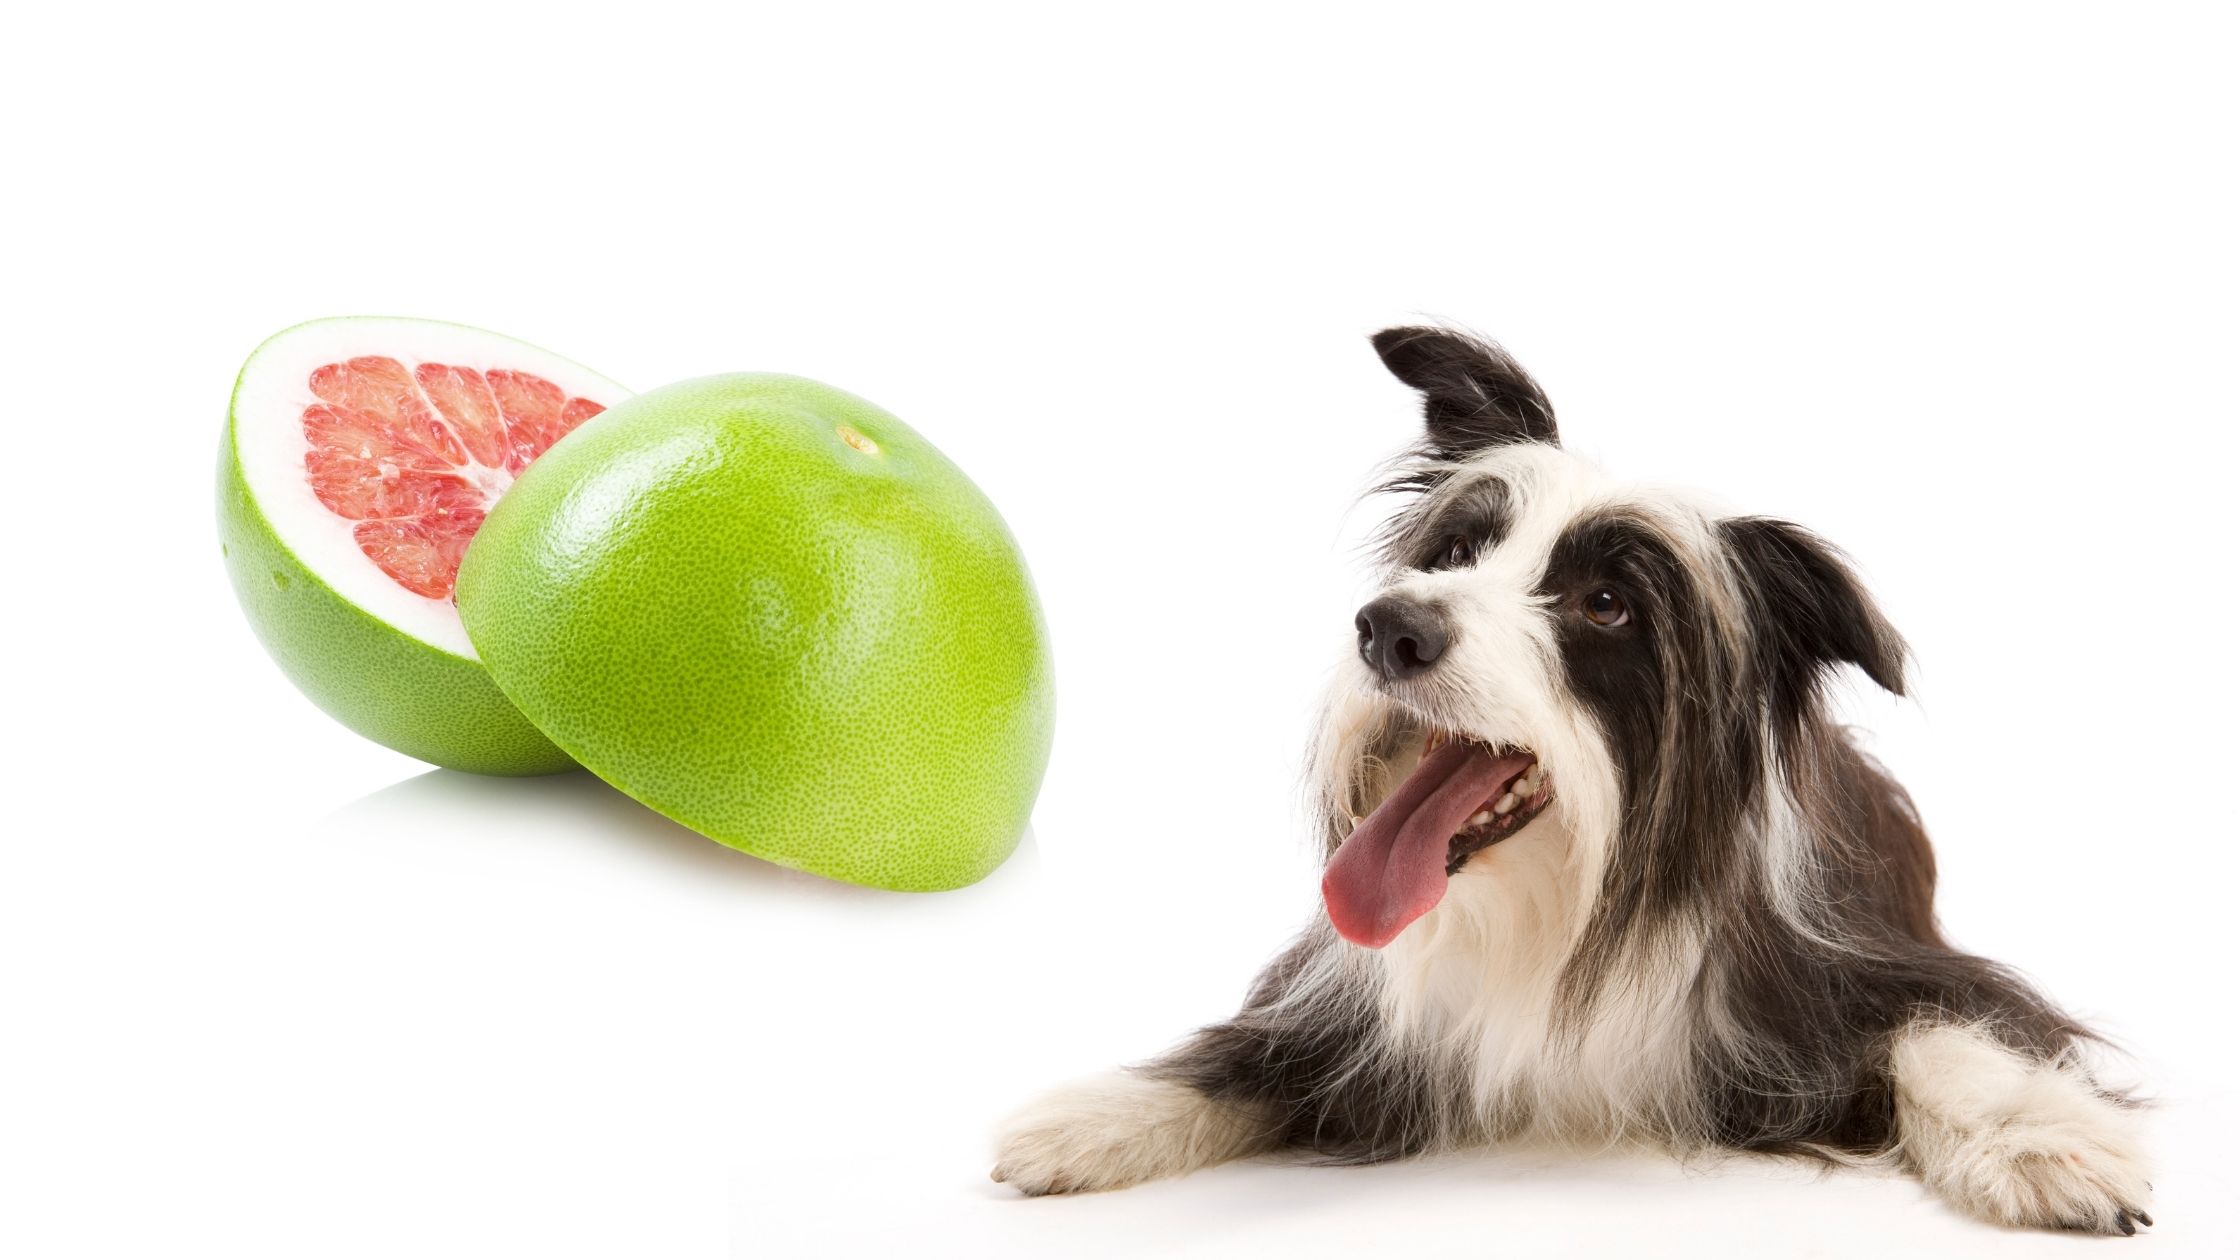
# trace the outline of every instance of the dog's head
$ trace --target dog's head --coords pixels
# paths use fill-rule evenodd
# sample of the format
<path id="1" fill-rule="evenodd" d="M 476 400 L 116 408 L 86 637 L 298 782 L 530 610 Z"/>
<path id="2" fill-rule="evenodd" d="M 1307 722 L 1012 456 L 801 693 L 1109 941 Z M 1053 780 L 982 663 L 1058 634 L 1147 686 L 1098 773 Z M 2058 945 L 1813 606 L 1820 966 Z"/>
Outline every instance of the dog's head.
<path id="1" fill-rule="evenodd" d="M 1833 668 L 1852 663 L 1893 693 L 1903 689 L 1904 646 L 1835 551 L 1799 527 L 1767 518 L 1722 516 L 1670 492 L 1616 483 L 1561 448 L 1554 414 L 1541 388 L 1498 346 L 1443 328 L 1409 327 L 1377 333 L 1373 343 L 1390 371 L 1422 394 L 1425 430 L 1392 482 L 1411 497 L 1384 535 L 1382 588 L 1356 616 L 1357 656 L 1347 664 L 1320 754 L 1321 789 L 1335 851 L 1323 881 L 1332 921 L 1348 940 L 1381 947 L 1439 902 L 1452 875 L 1528 829 L 1560 828 L 1599 916 L 1633 920 L 1667 906 L 1698 903 L 1708 883 L 1731 878 L 1750 856 L 1739 849 L 1740 821 L 1764 802 L 1768 775 L 1779 773 L 1784 742 L 1818 720 L 1821 685 Z"/>

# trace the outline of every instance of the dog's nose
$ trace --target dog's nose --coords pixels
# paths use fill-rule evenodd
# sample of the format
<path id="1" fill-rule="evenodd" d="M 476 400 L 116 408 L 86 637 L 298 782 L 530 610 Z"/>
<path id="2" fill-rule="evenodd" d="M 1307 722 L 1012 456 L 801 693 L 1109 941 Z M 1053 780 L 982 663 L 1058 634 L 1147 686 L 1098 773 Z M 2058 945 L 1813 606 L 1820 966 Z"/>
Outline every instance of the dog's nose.
<path id="1" fill-rule="evenodd" d="M 1370 668 L 1389 681 L 1418 676 L 1434 666 L 1449 644 L 1443 617 L 1434 607 L 1396 596 L 1382 596 L 1363 607 L 1355 617 L 1360 655 Z"/>

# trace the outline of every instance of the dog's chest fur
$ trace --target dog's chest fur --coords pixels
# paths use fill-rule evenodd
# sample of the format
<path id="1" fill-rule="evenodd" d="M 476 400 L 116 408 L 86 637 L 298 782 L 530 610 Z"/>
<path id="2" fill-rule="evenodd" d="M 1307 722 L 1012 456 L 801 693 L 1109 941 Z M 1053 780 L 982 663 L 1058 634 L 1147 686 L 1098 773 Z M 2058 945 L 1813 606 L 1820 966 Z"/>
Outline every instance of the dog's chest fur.
<path id="1" fill-rule="evenodd" d="M 1401 1054 L 1452 1076 L 1452 1091 L 1469 1106 L 1454 1122 L 1470 1129 L 1441 1135 L 1447 1142 L 1526 1134 L 1591 1145 L 1639 1139 L 1674 1141 L 1693 1127 L 1681 1101 L 1690 1098 L 1694 998 L 1703 968 L 1700 936 L 1684 927 L 1665 933 L 1628 967 L 1629 983 L 1609 987 L 1583 1008 L 1562 1001 L 1562 971 L 1584 922 L 1581 882 L 1588 878 L 1561 818 L 1550 816 L 1476 861 L 1453 878 L 1448 895 L 1421 927 L 1378 955 L 1384 1031 Z"/>

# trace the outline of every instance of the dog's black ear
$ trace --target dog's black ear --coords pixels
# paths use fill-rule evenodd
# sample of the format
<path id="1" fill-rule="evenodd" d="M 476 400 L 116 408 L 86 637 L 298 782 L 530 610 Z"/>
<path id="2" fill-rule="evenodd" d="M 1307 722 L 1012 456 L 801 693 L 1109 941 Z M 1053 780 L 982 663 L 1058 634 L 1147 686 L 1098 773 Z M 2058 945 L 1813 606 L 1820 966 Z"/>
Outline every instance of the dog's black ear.
<path id="1" fill-rule="evenodd" d="M 1559 442 L 1553 410 L 1539 385 L 1498 345 L 1444 328 L 1409 326 L 1386 329 L 1373 335 L 1372 343 L 1385 364 L 1398 379 L 1422 392 L 1428 444 L 1439 456 L 1461 459 L 1494 446 L 1523 441 Z"/>
<path id="2" fill-rule="evenodd" d="M 1772 518 L 1748 517 L 1723 520 L 1717 527 L 1733 559 L 1753 619 L 1759 668 L 1775 689 L 1776 706 L 1792 713 L 1828 668 L 1845 663 L 1858 665 L 1873 681 L 1893 694 L 1904 695 L 1907 648 L 1842 556 L 1828 544 L 1799 526 Z"/>

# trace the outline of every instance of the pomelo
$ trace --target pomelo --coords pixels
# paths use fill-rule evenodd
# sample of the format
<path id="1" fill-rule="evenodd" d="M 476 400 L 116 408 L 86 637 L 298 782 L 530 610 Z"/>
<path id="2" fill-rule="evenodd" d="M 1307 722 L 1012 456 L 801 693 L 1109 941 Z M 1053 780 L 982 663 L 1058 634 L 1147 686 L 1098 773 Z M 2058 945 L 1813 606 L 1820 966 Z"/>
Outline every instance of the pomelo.
<path id="1" fill-rule="evenodd" d="M 840 390 L 789 375 L 737 374 L 687 381 L 628 399 L 530 468 L 490 514 L 458 574 L 459 611 L 496 684 L 557 745 L 626 794 L 704 835 L 780 864 L 855 883 L 909 891 L 954 888 L 984 877 L 1015 848 L 1046 764 L 1054 717 L 1052 669 L 1042 617 L 1020 550 L 994 507 L 960 469 L 895 416 Z"/>
<path id="2" fill-rule="evenodd" d="M 458 563 L 487 511 L 523 469 L 575 426 L 628 396 L 628 391 L 591 371 L 526 343 L 465 326 L 398 318 L 337 318 L 301 324 L 270 338 L 249 357 L 236 382 L 220 459 L 219 522 L 223 551 L 237 596 L 255 632 L 290 679 L 317 705 L 367 738 L 440 766 L 488 774 L 537 774 L 569 769 L 573 763 L 508 703 L 478 663 L 451 596 Z"/>

